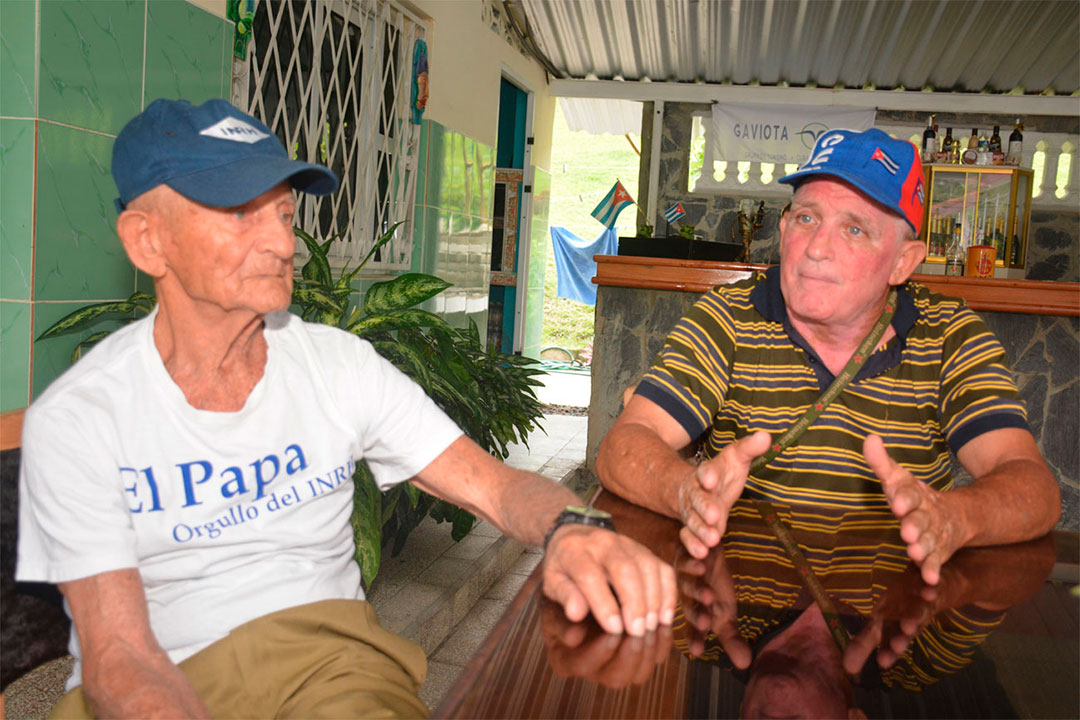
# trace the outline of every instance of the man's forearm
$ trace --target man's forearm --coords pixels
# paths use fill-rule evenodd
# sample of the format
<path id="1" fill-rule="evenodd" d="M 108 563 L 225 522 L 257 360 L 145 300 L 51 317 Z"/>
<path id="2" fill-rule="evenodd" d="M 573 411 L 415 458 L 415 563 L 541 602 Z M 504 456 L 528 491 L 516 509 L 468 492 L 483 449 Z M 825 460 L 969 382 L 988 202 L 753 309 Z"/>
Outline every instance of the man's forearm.
<path id="1" fill-rule="evenodd" d="M 559 513 L 569 505 L 580 505 L 583 501 L 566 487 L 557 482 L 532 472 L 511 469 L 515 477 L 503 486 L 497 514 L 492 520 L 502 532 L 520 541 L 531 545 L 542 546 Z"/>
<path id="2" fill-rule="evenodd" d="M 684 480 L 693 472 L 693 466 L 670 447 L 651 429 L 635 423 L 617 423 L 606 436 L 597 457 L 597 473 L 604 486 L 627 500 L 673 518 L 681 518 L 679 493 Z"/>
<path id="3" fill-rule="evenodd" d="M 1060 491 L 1056 481 L 1044 463 L 1024 458 L 1007 461 L 974 481 L 971 485 L 954 489 L 944 496 L 963 525 L 962 546 L 982 546 L 1015 543 L 1039 537 L 1052 530 L 1060 515 Z"/>
<path id="4" fill-rule="evenodd" d="M 160 650 L 149 656 L 136 652 L 131 648 L 118 644 L 101 653 L 96 662 L 88 663 L 84 666 L 83 691 L 97 717 L 140 718 L 209 718 L 210 714 L 179 668 Z"/>

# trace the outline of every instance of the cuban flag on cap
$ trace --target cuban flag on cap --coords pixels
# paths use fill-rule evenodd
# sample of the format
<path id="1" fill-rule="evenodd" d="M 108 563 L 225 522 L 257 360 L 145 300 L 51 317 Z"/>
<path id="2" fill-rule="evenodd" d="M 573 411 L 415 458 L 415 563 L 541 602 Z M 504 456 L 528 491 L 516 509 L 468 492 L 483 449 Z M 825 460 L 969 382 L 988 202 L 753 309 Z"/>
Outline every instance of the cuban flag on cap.
<path id="1" fill-rule="evenodd" d="M 890 174 L 895 175 L 899 170 L 899 164 L 897 163 L 891 158 L 879 147 L 876 147 L 870 159 L 876 160 L 882 164 Z"/>
<path id="2" fill-rule="evenodd" d="M 778 182 L 795 186 L 812 177 L 822 175 L 836 177 L 848 183 L 863 194 L 880 203 L 906 220 L 917 236 L 923 225 L 925 192 L 920 154 L 915 145 L 906 140 L 893 138 L 876 127 L 865 131 L 836 129 L 825 132 L 818 138 L 807 162 L 796 172 L 780 178 Z"/>

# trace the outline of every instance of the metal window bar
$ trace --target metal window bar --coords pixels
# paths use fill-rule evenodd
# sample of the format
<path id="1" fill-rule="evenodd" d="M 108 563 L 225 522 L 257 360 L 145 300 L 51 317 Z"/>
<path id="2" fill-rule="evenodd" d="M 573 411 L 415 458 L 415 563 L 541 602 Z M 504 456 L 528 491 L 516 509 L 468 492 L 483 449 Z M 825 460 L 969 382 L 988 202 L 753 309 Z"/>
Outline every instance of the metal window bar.
<path id="1" fill-rule="evenodd" d="M 342 239 L 331 246 L 331 257 L 341 264 L 362 260 L 377 238 L 395 221 L 404 221 L 391 242 L 371 260 L 371 268 L 406 269 L 410 266 L 419 129 L 409 118 L 414 41 L 425 36 L 425 27 L 413 16 L 390 0 L 257 0 L 249 59 L 234 63 L 233 99 L 272 128 L 292 154 L 307 161 L 324 163 L 337 173 L 342 185 L 335 194 L 321 198 L 302 196 L 296 222 L 323 240 L 340 233 Z M 306 258 L 306 246 L 298 242 L 297 254 Z"/>

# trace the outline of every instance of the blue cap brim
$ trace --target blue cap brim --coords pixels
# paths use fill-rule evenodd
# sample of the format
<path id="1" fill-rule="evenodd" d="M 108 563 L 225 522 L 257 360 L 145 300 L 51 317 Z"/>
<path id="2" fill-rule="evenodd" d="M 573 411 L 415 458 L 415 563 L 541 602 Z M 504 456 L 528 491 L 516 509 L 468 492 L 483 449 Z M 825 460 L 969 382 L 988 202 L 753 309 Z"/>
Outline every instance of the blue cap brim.
<path id="1" fill-rule="evenodd" d="M 264 156 L 245 159 L 182 176 L 170 178 L 164 183 L 190 200 L 212 207 L 235 207 L 251 201 L 283 182 L 287 180 L 295 190 L 315 195 L 328 195 L 338 188 L 338 180 L 335 174 L 324 166 L 306 163 L 283 157 Z"/>

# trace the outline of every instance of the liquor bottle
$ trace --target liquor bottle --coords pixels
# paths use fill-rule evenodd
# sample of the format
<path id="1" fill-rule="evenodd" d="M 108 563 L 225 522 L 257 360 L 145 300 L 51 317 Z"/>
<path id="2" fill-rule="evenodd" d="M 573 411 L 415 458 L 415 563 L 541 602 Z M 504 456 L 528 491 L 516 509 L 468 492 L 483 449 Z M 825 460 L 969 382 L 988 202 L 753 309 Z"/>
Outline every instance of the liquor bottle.
<path id="1" fill-rule="evenodd" d="M 978 141 L 978 147 L 977 152 L 976 165 L 990 165 L 992 162 L 993 153 L 989 150 L 989 144 L 985 136 L 981 136 Z"/>
<path id="2" fill-rule="evenodd" d="M 935 158 L 937 163 L 949 163 L 951 152 L 954 142 L 952 135 L 952 127 L 947 128 L 946 135 L 942 140 Z"/>
<path id="3" fill-rule="evenodd" d="M 1019 166 L 1022 158 L 1022 142 L 1023 138 L 1022 134 L 1023 126 L 1018 118 L 1012 132 L 1009 137 L 1008 149 L 1005 164 Z"/>
<path id="4" fill-rule="evenodd" d="M 945 273 L 946 276 L 961 276 L 964 274 L 965 252 L 961 242 L 961 236 L 960 225 L 955 225 L 953 237 L 946 254 Z"/>
<path id="5" fill-rule="evenodd" d="M 977 128 L 973 128 L 971 136 L 967 139 L 966 146 L 961 153 L 960 162 L 965 165 L 975 165 L 978 158 L 978 132 Z"/>
<path id="6" fill-rule="evenodd" d="M 931 163 L 935 162 L 938 145 L 934 122 L 935 115 L 931 114 L 928 118 L 928 122 L 927 127 L 924 131 L 922 141 L 922 161 L 925 163 Z"/>
<path id="7" fill-rule="evenodd" d="M 1021 262 L 1020 241 L 1018 235 L 1014 234 L 1012 238 L 1011 253 L 1009 263 L 1010 267 L 1015 267 L 1019 266 Z"/>
<path id="8" fill-rule="evenodd" d="M 995 125 L 993 128 L 993 132 L 989 140 L 989 148 L 991 152 L 1001 152 L 1002 148 L 1001 140 L 999 132 L 1001 126 Z"/>

